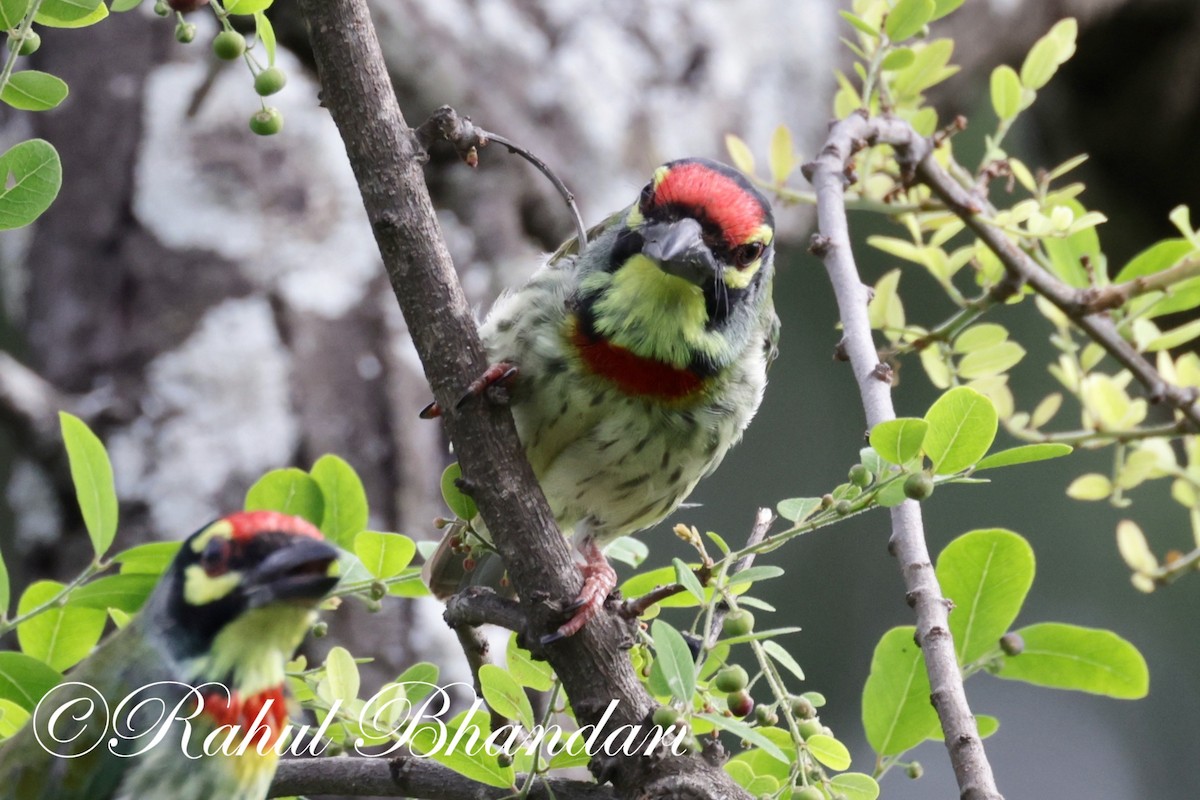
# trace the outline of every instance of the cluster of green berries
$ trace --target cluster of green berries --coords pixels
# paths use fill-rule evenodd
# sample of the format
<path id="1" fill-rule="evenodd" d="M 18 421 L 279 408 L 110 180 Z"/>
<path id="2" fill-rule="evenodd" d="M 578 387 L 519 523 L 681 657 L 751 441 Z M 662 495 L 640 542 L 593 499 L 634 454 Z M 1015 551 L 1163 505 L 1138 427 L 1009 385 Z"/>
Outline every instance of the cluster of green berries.
<path id="1" fill-rule="evenodd" d="M 165 17 L 174 12 L 180 16 L 174 32 L 178 42 L 186 44 L 194 41 L 197 31 L 196 25 L 183 20 L 182 15 L 208 5 L 207 0 L 157 0 L 154 12 Z M 212 43 L 212 51 L 217 58 L 227 61 L 233 61 L 243 57 L 247 49 L 246 39 L 242 34 L 231 29 L 225 29 L 217 34 Z M 257 72 L 254 79 L 254 89 L 262 98 L 276 94 L 286 86 L 287 74 L 277 66 L 270 66 Z M 266 136 L 279 133 L 283 126 L 283 116 L 277 108 L 265 106 L 250 117 L 249 126 L 253 133 Z"/>

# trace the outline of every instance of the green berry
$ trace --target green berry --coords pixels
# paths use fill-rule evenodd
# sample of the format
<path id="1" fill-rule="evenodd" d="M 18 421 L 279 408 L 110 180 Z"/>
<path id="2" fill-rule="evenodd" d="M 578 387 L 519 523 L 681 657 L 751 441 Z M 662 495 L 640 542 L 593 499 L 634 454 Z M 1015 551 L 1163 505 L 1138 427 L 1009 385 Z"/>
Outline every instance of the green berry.
<path id="1" fill-rule="evenodd" d="M 24 39 L 19 41 L 16 35 L 10 34 L 8 38 L 8 46 L 10 50 L 16 49 L 19 56 L 27 56 L 37 51 L 41 44 L 41 40 L 40 35 L 30 29 Z"/>
<path id="2" fill-rule="evenodd" d="M 668 728 L 676 723 L 679 719 L 679 712 L 674 708 L 667 706 L 661 706 L 654 711 L 652 718 L 653 724 L 664 729 Z"/>
<path id="3" fill-rule="evenodd" d="M 850 482 L 854 485 L 863 488 L 869 486 L 873 478 L 871 471 L 864 464 L 856 464 L 850 469 L 848 477 Z"/>
<path id="4" fill-rule="evenodd" d="M 722 625 L 722 631 L 725 636 L 730 638 L 747 635 L 754 629 L 754 617 L 752 613 L 743 609 L 737 609 L 730 612 L 725 618 Z"/>
<path id="5" fill-rule="evenodd" d="M 327 635 L 328 631 L 328 624 L 324 621 L 319 621 L 312 626 L 312 635 L 316 638 L 321 638 Z"/>
<path id="6" fill-rule="evenodd" d="M 845 516 L 849 514 L 853 511 L 853 506 L 851 502 L 847 500 L 839 500 L 834 507 L 835 512 L 840 516 Z"/>
<path id="7" fill-rule="evenodd" d="M 753 700 L 749 693 L 743 689 L 730 695 L 727 699 L 727 705 L 730 711 L 737 717 L 747 717 L 754 711 L 755 705 Z"/>
<path id="8" fill-rule="evenodd" d="M 758 706 L 755 710 L 755 719 L 758 724 L 762 726 L 772 726 L 778 723 L 778 716 L 772 712 L 770 706 Z"/>
<path id="9" fill-rule="evenodd" d="M 909 475 L 905 480 L 903 487 L 905 496 L 911 499 L 920 501 L 927 498 L 933 493 L 934 487 L 932 479 L 926 473 L 921 472 Z"/>
<path id="10" fill-rule="evenodd" d="M 154 6 L 154 13 L 161 17 L 165 17 L 173 13 L 165 0 L 157 0 Z"/>
<path id="11" fill-rule="evenodd" d="M 513 758 L 510 754 L 503 752 L 498 753 L 496 758 L 498 766 L 502 768 L 507 768 L 513 764 Z"/>
<path id="12" fill-rule="evenodd" d="M 825 800 L 826 797 L 822 791 L 815 786 L 807 786 L 791 794 L 794 800 Z"/>
<path id="13" fill-rule="evenodd" d="M 229 30 L 220 32 L 214 39 L 212 46 L 214 54 L 222 60 L 235 60 L 243 55 L 246 48 L 246 41 L 242 34 Z"/>
<path id="14" fill-rule="evenodd" d="M 745 669 L 737 664 L 722 669 L 717 674 L 714 680 L 714 686 L 719 692 L 734 693 L 745 689 L 749 682 L 749 676 Z"/>
<path id="15" fill-rule="evenodd" d="M 388 594 L 388 587 L 383 581 L 378 580 L 373 581 L 369 589 L 369 596 L 374 600 L 381 600 Z"/>
<path id="16" fill-rule="evenodd" d="M 908 764 L 906 768 L 906 773 L 909 778 L 915 780 L 921 778 L 923 775 L 923 768 L 920 762 L 915 761 Z"/>
<path id="17" fill-rule="evenodd" d="M 799 719 L 806 720 L 816 716 L 816 709 L 810 700 L 804 697 L 796 697 L 791 700 L 790 707 L 793 715 Z"/>
<path id="18" fill-rule="evenodd" d="M 1020 634 L 1012 632 L 1003 635 L 1000 640 L 1000 646 L 1003 652 L 1009 656 L 1015 656 L 1021 654 L 1024 648 L 1024 642 Z"/>
<path id="19" fill-rule="evenodd" d="M 194 41 L 196 33 L 196 27 L 193 23 L 180 22 L 175 29 L 175 37 L 178 42 L 186 44 Z"/>
<path id="20" fill-rule="evenodd" d="M 260 71 L 255 78 L 254 85 L 255 91 L 261 96 L 268 96 L 276 93 L 282 90 L 286 84 L 287 80 L 286 73 L 278 67 L 271 67 Z"/>
<path id="21" fill-rule="evenodd" d="M 283 126 L 283 118 L 280 112 L 271 106 L 256 112 L 250 119 L 250 129 L 256 134 L 265 136 L 279 133 Z M 464 566 L 469 572 L 474 566 L 474 559 L 465 559 Z M 471 561 L 471 567 L 466 567 L 465 561 Z"/>
<path id="22" fill-rule="evenodd" d="M 802 738 L 806 740 L 812 736 L 822 732 L 823 725 L 817 718 L 809 718 L 798 723 L 798 730 Z"/>

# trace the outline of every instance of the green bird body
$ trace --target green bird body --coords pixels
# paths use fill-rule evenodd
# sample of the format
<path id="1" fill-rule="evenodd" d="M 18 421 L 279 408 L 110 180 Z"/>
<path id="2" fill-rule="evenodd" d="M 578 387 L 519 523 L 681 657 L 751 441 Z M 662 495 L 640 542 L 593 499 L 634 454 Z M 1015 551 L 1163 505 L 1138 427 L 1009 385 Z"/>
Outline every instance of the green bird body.
<path id="1" fill-rule="evenodd" d="M 768 203 L 740 173 L 715 162 L 692 158 L 661 166 L 634 205 L 608 218 L 580 254 L 565 246 L 522 287 L 499 298 L 480 330 L 492 362 L 517 368 L 513 376 L 504 375 L 519 436 L 559 526 L 574 533 L 576 544 L 586 558 L 585 577 L 600 577 L 582 600 L 594 609 L 611 588 L 611 570 L 597 552 L 616 538 L 649 527 L 673 512 L 741 437 L 760 404 L 780 328 L 771 297 L 774 224 Z M 461 560 L 445 543 L 426 567 L 426 580 L 441 597 L 461 588 Z"/>
<path id="2" fill-rule="evenodd" d="M 322 541 L 319 532 L 305 521 L 268 511 L 233 514 L 191 535 L 137 617 L 106 641 L 45 697 L 30 721 L 0 748 L 0 798 L 23 800 L 259 800 L 266 797 L 277 763 L 276 744 L 287 721 L 284 667 L 314 619 L 316 603 L 337 581 L 327 574 L 337 552 Z M 240 734 L 229 737 L 222 725 L 240 726 Z M 65 709 L 57 721 L 51 717 L 55 709 Z"/>

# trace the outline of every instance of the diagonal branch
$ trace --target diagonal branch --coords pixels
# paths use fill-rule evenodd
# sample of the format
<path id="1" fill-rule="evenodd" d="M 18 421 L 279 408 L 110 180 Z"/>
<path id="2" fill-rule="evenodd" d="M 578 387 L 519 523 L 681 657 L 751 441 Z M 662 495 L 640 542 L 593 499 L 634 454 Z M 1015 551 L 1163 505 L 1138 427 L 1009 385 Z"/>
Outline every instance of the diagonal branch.
<path id="1" fill-rule="evenodd" d="M 898 152 L 902 167 L 919 162 L 931 149 L 925 140 L 903 134 L 911 129 L 904 123 L 886 118 L 869 120 L 857 113 L 834 125 L 817 159 L 803 167 L 816 192 L 819 234 L 813 248 L 821 255 L 834 289 L 845 334 L 843 344 L 858 384 L 868 424 L 872 426 L 895 417 L 891 394 L 890 371 L 881 368 L 867 313 L 868 293 L 860 278 L 851 248 L 844 199 L 845 172 L 853 153 L 877 139 L 905 141 L 908 152 Z M 909 500 L 891 509 L 892 531 L 888 550 L 899 559 L 910 603 L 917 615 L 916 641 L 923 651 L 931 686 L 931 699 L 937 711 L 963 800 L 999 800 L 1000 796 L 965 694 L 948 621 L 948 604 L 941 592 L 928 553 L 919 503 Z"/>
<path id="2" fill-rule="evenodd" d="M 446 412 L 443 418 L 467 481 L 533 625 L 549 630 L 561 606 L 548 601 L 577 597 L 583 581 L 522 450 L 509 410 L 482 402 L 453 408 L 471 380 L 484 372 L 486 361 L 475 323 L 450 260 L 421 170 L 421 147 L 399 109 L 365 0 L 301 0 L 322 89 L 322 98 L 342 136 L 383 261 L 436 400 Z M 613 700 L 618 702 L 601 733 L 605 735 L 619 726 L 644 724 L 656 705 L 638 680 L 620 643 L 626 638 L 623 623 L 608 615 L 592 620 L 579 634 L 545 649 L 544 655 L 562 681 L 581 725 L 597 725 Z M 613 780 L 618 796 L 749 797 L 721 769 L 699 758 L 664 754 L 659 758 L 622 758 L 605 766 L 604 774 Z"/>

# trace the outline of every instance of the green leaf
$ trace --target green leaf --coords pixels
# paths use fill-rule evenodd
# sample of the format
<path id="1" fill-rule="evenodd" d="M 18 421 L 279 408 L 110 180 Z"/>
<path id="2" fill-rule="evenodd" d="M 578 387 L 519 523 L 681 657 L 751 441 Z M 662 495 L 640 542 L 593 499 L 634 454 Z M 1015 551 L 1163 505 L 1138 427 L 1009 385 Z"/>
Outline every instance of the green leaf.
<path id="1" fill-rule="evenodd" d="M 884 29 L 890 39 L 895 42 L 906 40 L 920 31 L 931 19 L 936 9 L 934 0 L 899 0 L 888 14 L 885 23 Z"/>
<path id="2" fill-rule="evenodd" d="M 10 600 L 10 579 L 6 564 L 3 557 L 3 553 L 0 551 L 0 617 L 7 617 Z"/>
<path id="3" fill-rule="evenodd" d="M 820 498 L 793 498 L 780 501 L 777 507 L 780 516 L 793 522 L 800 522 L 806 519 L 819 509 L 821 504 Z"/>
<path id="4" fill-rule="evenodd" d="M 436 687 L 440 671 L 437 665 L 429 662 L 419 662 L 405 669 L 396 679 L 395 683 L 406 684 L 405 693 L 410 702 L 415 704 L 428 695 Z"/>
<path id="5" fill-rule="evenodd" d="M 1036 91 L 1046 85 L 1054 75 L 1060 65 L 1069 59 L 1074 53 L 1077 24 L 1073 18 L 1067 18 L 1059 22 L 1045 35 L 1034 44 L 1022 65 L 1020 76 L 1022 84 L 1027 88 Z"/>
<path id="6" fill-rule="evenodd" d="M 867 740 L 877 754 L 884 756 L 902 753 L 923 741 L 939 726 L 937 715 L 930 702 L 930 686 L 922 654 L 914 641 L 915 626 L 904 626 L 891 629 L 881 638 L 874 651 L 869 675 L 863 691 L 862 716 Z"/>
<path id="7" fill-rule="evenodd" d="M 391 578 L 399 574 L 408 566 L 416 552 L 416 546 L 412 539 L 401 534 L 370 531 L 362 531 L 353 540 L 354 551 L 368 571 L 375 577 L 381 579 Z"/>
<path id="8" fill-rule="evenodd" d="M 48 13 L 43 9 L 51 3 L 45 3 L 35 18 L 36 23 L 49 27 L 67 29 L 76 29 L 91 26 L 108 17 L 109 11 L 102 1 L 94 6 L 92 11 L 82 16 L 75 16 L 77 10 L 74 6 L 70 6 L 71 10 L 70 18 Z"/>
<path id="9" fill-rule="evenodd" d="M 1050 237 L 1042 239 L 1043 245 L 1050 257 L 1053 270 L 1060 278 L 1074 288 L 1086 288 L 1090 282 L 1087 272 L 1082 265 L 1085 257 L 1093 264 L 1102 264 L 1099 238 L 1095 228 L 1084 228 L 1064 238 Z M 1088 212 L 1080 203 L 1072 199 L 1059 202 L 1055 207 L 1064 206 L 1070 209 L 1077 220 Z M 1048 213 L 1053 209 L 1047 209 Z"/>
<path id="10" fill-rule="evenodd" d="M 689 706 L 695 690 L 695 665 L 686 642 L 680 633 L 661 619 L 656 619 L 651 625 L 651 635 L 654 641 L 655 657 L 651 672 L 657 672 L 662 682 L 670 691 L 673 696 Z"/>
<path id="11" fill-rule="evenodd" d="M 262 43 L 267 56 L 267 67 L 275 66 L 277 49 L 276 36 L 270 21 L 263 12 L 255 12 L 254 16 L 257 36 Z"/>
<path id="12" fill-rule="evenodd" d="M 899 505 L 908 499 L 904 491 L 904 480 L 893 480 L 881 488 L 875 498 L 878 505 L 884 508 L 890 508 Z"/>
<path id="13" fill-rule="evenodd" d="M 627 565 L 635 569 L 639 568 L 649 555 L 648 548 L 645 543 L 631 536 L 626 536 L 617 539 L 605 548 L 605 555 L 611 561 L 616 561 Z"/>
<path id="14" fill-rule="evenodd" d="M 880 64 L 880 68 L 885 71 L 894 71 L 906 68 L 914 62 L 915 58 L 915 53 L 911 48 L 905 47 L 901 47 L 893 50 L 884 57 Z"/>
<path id="15" fill-rule="evenodd" d="M 135 9 L 141 4 L 142 0 L 113 0 L 110 7 L 112 12 L 117 13 L 125 12 Z"/>
<path id="16" fill-rule="evenodd" d="M 500 767 L 495 758 L 468 754 L 461 745 L 447 753 L 446 743 L 454 740 L 462 729 L 460 743 L 470 741 L 473 735 L 477 735 L 479 742 L 485 741 L 490 732 L 490 725 L 486 714 L 481 711 L 469 716 L 466 711 L 459 714 L 442 728 L 431 724 L 419 726 L 412 738 L 413 748 L 418 752 L 425 753 L 432 760 L 468 778 L 493 787 L 510 789 L 514 786 L 515 776 L 513 767 Z"/>
<path id="17" fill-rule="evenodd" d="M 318 459 L 309 472 L 320 488 L 324 504 L 324 509 L 320 526 L 322 531 L 331 541 L 340 546 L 347 547 L 355 540 L 355 536 L 366 528 L 368 517 L 368 502 L 361 480 L 355 471 L 346 461 L 335 455 L 327 454 Z"/>
<path id="18" fill-rule="evenodd" d="M 318 526 L 323 522 L 325 504 L 321 488 L 317 481 L 307 473 L 297 468 L 286 468 L 268 472 L 248 489 L 245 501 L 245 510 L 269 510 L 299 516 Z"/>
<path id="19" fill-rule="evenodd" d="M 164 573 L 177 554 L 181 546 L 181 542 L 177 541 L 169 542 L 153 542 L 135 546 L 113 556 L 112 560 L 120 564 L 120 570 L 122 574 L 146 574 L 154 576 L 158 576 Z"/>
<path id="20" fill-rule="evenodd" d="M 743 722 L 714 713 L 701 713 L 694 716 L 707 721 L 717 728 L 728 732 L 758 747 L 775 759 L 786 764 L 790 764 L 792 760 L 772 741 L 759 728 L 753 728 Z"/>
<path id="21" fill-rule="evenodd" d="M 842 10 L 837 13 L 853 27 L 865 34 L 874 38 L 878 38 L 879 34 L 878 28 L 869 23 L 865 20 L 855 15 L 849 11 Z"/>
<path id="22" fill-rule="evenodd" d="M 1155 352 L 1174 348 L 1191 341 L 1200 335 L 1200 319 L 1196 319 L 1165 332 L 1159 336 L 1155 337 L 1144 345 L 1144 349 L 1149 352 Z"/>
<path id="23" fill-rule="evenodd" d="M 225 0 L 225 9 L 230 14 L 245 15 L 249 15 L 264 11 L 272 5 L 273 0 Z"/>
<path id="24" fill-rule="evenodd" d="M 988 347 L 970 352 L 960 359 L 958 369 L 959 376 L 963 379 L 970 380 L 1002 374 L 1017 364 L 1026 354 L 1025 348 L 1013 341 L 1005 341 Z"/>
<path id="25" fill-rule="evenodd" d="M 1065 494 L 1074 499 L 1088 501 L 1096 501 L 1105 499 L 1111 495 L 1113 487 L 1111 481 L 1107 476 L 1097 473 L 1089 473 L 1074 479 L 1067 489 Z"/>
<path id="26" fill-rule="evenodd" d="M 553 685 L 553 671 L 547 662 L 534 660 L 530 652 L 518 646 L 517 641 L 517 634 L 513 633 L 509 638 L 506 653 L 506 663 L 510 674 L 522 685 L 538 691 L 549 691 Z"/>
<path id="27" fill-rule="evenodd" d="M 953 349 L 955 353 L 962 354 L 987 348 L 1005 341 L 1009 335 L 1007 329 L 1000 325 L 993 323 L 983 323 L 970 326 L 954 338 Z"/>
<path id="28" fill-rule="evenodd" d="M 980 714 L 976 716 L 977 731 L 981 739 L 987 738 L 994 734 L 1000 727 L 1000 721 L 994 716 Z"/>
<path id="29" fill-rule="evenodd" d="M 776 638 L 801 631 L 801 627 L 791 626 L 787 627 L 757 631 L 744 635 L 725 638 L 720 640 L 721 644 L 726 645 L 732 645 L 752 641 L 759 641 Z"/>
<path id="30" fill-rule="evenodd" d="M 62 180 L 61 163 L 56 150 L 46 140 L 32 139 L 17 144 L 0 156 L 0 176 L 3 180 L 0 190 L 0 231 L 19 228 L 31 223 L 49 207 L 59 192 Z"/>
<path id="31" fill-rule="evenodd" d="M 57 107 L 68 94 L 67 84 L 55 76 L 35 70 L 25 70 L 12 73 L 8 82 L 0 93 L 0 100 L 18 110 L 41 111 Z"/>
<path id="32" fill-rule="evenodd" d="M 1004 529 L 973 530 L 953 540 L 937 558 L 936 574 L 944 594 L 953 601 L 954 607 L 949 616 L 949 623 L 960 665 L 970 663 L 994 649 L 1016 618 L 1032 583 L 1035 571 L 1034 551 L 1022 536 Z"/>
<path id="33" fill-rule="evenodd" d="M 735 167 L 747 175 L 753 175 L 755 171 L 755 159 L 751 150 L 744 140 L 733 134 L 726 134 L 725 139 L 726 148 Z"/>
<path id="34" fill-rule="evenodd" d="M 102 611 L 113 608 L 129 614 L 135 613 L 142 607 L 159 580 L 157 575 L 138 573 L 125 573 L 98 578 L 71 592 L 67 607 L 76 607 L 94 609 Z"/>
<path id="35" fill-rule="evenodd" d="M 702 604 L 705 600 L 705 590 L 691 568 L 679 558 L 674 558 L 672 562 L 675 570 L 676 582 L 683 586 L 686 590 L 694 596 L 698 602 Z"/>
<path id="36" fill-rule="evenodd" d="M 15 30 L 19 27 L 32 4 L 32 0 L 0 0 L 0 26 L 5 30 Z"/>
<path id="37" fill-rule="evenodd" d="M 46 693 L 63 680 L 62 674 L 42 661 L 23 653 L 0 651 L 0 698 L 11 700 L 26 710 L 32 712 L 37 704 Z"/>
<path id="38" fill-rule="evenodd" d="M 762 647 L 767 654 L 801 681 L 805 680 L 804 672 L 796 660 L 780 645 L 774 641 L 769 640 L 763 642 Z"/>
<path id="39" fill-rule="evenodd" d="M 1029 463 L 1056 458 L 1068 455 L 1074 450 L 1071 446 L 1060 443 L 1040 443 L 1020 446 L 997 452 L 987 456 L 976 465 L 976 471 L 1007 466 Z"/>
<path id="40" fill-rule="evenodd" d="M 441 476 L 441 492 L 447 507 L 461 519 L 471 521 L 478 513 L 477 507 L 474 501 L 459 489 L 456 482 L 462 478 L 461 468 L 458 462 L 454 462 L 447 467 Z"/>
<path id="41" fill-rule="evenodd" d="M 953 52 L 953 40 L 943 38 L 928 42 L 921 46 L 914 46 L 915 58 L 910 66 L 896 73 L 893 83 L 893 87 L 898 95 L 911 97 L 940 82 L 957 71 L 957 67 L 949 67 L 948 62 Z"/>
<path id="42" fill-rule="evenodd" d="M 833 777 L 830 782 L 832 788 L 847 800 L 876 800 L 880 792 L 879 784 L 870 776 L 862 773 L 843 773 Z"/>
<path id="43" fill-rule="evenodd" d="M 117 530 L 118 506 L 110 461 L 103 444 L 82 420 L 66 412 L 59 411 L 60 425 L 69 460 L 71 474 L 77 498 L 87 530 L 97 557 L 102 556 L 111 544 Z"/>
<path id="44" fill-rule="evenodd" d="M 69 27 L 69 23 L 83 20 L 96 13 L 99 7 L 104 4 L 100 0 L 43 0 L 35 19 L 36 23 L 53 27 Z"/>
<path id="45" fill-rule="evenodd" d="M 1121 283 L 1160 272 L 1171 267 L 1193 252 L 1192 244 L 1181 237 L 1159 241 L 1135 255 L 1117 274 L 1113 281 Z"/>
<path id="46" fill-rule="evenodd" d="M 918 455 L 927 436 L 929 425 L 925 420 L 913 418 L 899 418 L 877 424 L 871 431 L 869 439 L 870 445 L 879 456 L 892 464 L 901 465 L 910 461 Z"/>
<path id="47" fill-rule="evenodd" d="M 519 683 L 502 668 L 491 664 L 485 664 L 479 668 L 479 678 L 484 698 L 490 708 L 504 718 L 520 722 L 527 730 L 534 726 L 534 714 L 530 701 Z"/>
<path id="48" fill-rule="evenodd" d="M 752 566 L 729 576 L 727 586 L 730 587 L 762 581 L 782 576 L 786 573 L 782 568 L 775 566 Z"/>
<path id="49" fill-rule="evenodd" d="M 935 11 L 930 21 L 934 21 L 948 15 L 962 5 L 965 0 L 935 0 Z M 850 800 L 857 800 L 855 797 Z"/>
<path id="50" fill-rule="evenodd" d="M 822 734 L 815 734 L 805 741 L 805 745 L 816 760 L 828 767 L 835 770 L 843 770 L 848 769 L 851 763 L 851 756 L 846 746 L 834 737 Z"/>
<path id="51" fill-rule="evenodd" d="M 1005 657 L 997 676 L 1001 678 L 1019 680 L 1041 686 L 1075 690 L 1122 699 L 1138 699 L 1148 694 L 1149 678 L 1146 661 L 1133 645 L 1110 631 L 1056 623 L 1040 623 L 1017 630 L 1025 645 L 1020 655 Z"/>
<path id="52" fill-rule="evenodd" d="M 28 711 L 12 701 L 4 698 L 0 698 L 0 741 L 10 738 L 27 722 L 31 715 Z"/>
<path id="53" fill-rule="evenodd" d="M 100 639 L 108 616 L 104 612 L 93 609 L 53 606 L 17 626 L 17 637 L 23 653 L 44 662 L 59 671 L 66 670 L 86 657 Z M 44 580 L 31 584 L 22 595 L 18 604 L 18 614 L 25 614 L 55 597 L 63 590 L 63 584 L 54 581 Z"/>
<path id="54" fill-rule="evenodd" d="M 953 474 L 978 462 L 986 453 L 993 441 L 998 427 L 998 418 L 995 408 L 987 397 L 968 387 L 957 387 L 944 393 L 927 411 L 924 419 L 930 425 L 922 446 L 932 461 L 935 474 Z"/>
<path id="55" fill-rule="evenodd" d="M 779 184 L 783 184 L 798 165 L 795 153 L 791 132 L 786 125 L 780 124 L 773 133 L 768 154 L 768 164 L 774 181 Z"/>
<path id="56" fill-rule="evenodd" d="M 325 662 L 326 678 L 320 683 L 328 690 L 321 695 L 330 701 L 339 700 L 346 704 L 356 699 L 360 686 L 360 679 L 358 666 L 353 657 L 344 647 L 336 646 L 330 650 Z"/>
<path id="57" fill-rule="evenodd" d="M 1003 121 L 1015 118 L 1020 111 L 1021 91 L 1021 83 L 1016 71 L 1007 65 L 1000 65 L 994 69 L 991 75 L 990 88 L 992 105 L 999 119 Z"/>

